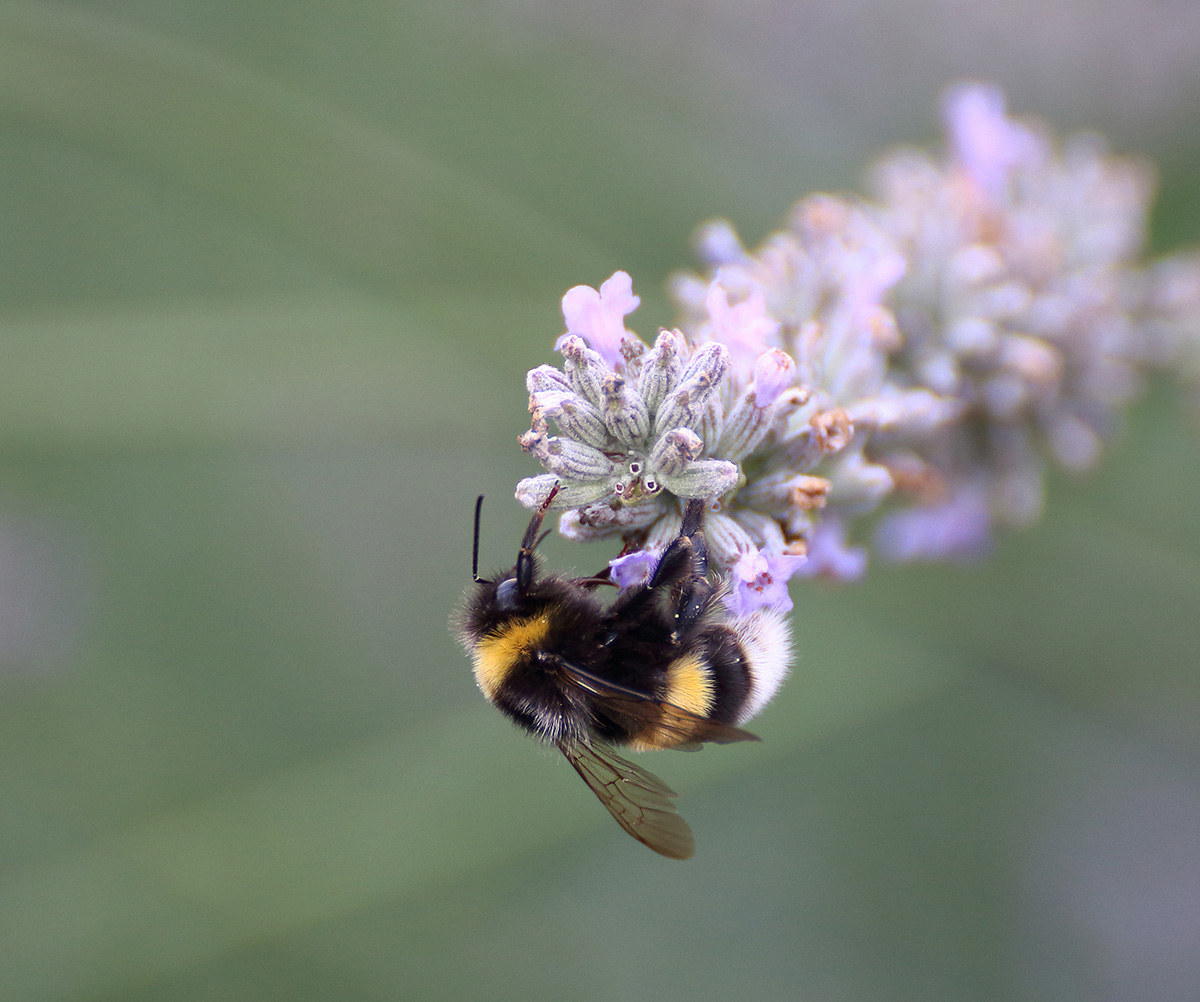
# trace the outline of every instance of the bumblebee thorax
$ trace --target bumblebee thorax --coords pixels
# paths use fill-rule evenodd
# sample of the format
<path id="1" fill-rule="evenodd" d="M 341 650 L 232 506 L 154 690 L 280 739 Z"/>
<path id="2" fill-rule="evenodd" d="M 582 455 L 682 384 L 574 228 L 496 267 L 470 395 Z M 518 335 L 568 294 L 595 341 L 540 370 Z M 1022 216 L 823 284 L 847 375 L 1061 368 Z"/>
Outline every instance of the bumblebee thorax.
<path id="1" fill-rule="evenodd" d="M 544 649 L 552 628 L 549 609 L 528 616 L 514 617 L 478 641 L 473 651 L 474 673 L 478 686 L 489 700 L 494 700 L 497 691 L 514 673 L 534 661 L 538 651 Z"/>

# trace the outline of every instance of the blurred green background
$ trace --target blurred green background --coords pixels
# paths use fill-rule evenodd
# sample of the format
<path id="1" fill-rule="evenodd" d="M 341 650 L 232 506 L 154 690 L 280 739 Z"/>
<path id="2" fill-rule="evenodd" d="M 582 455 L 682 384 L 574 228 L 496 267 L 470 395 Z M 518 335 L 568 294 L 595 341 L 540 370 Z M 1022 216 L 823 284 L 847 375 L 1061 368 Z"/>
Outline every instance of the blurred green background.
<path id="1" fill-rule="evenodd" d="M 792 682 L 756 724 L 764 744 L 654 758 L 697 833 L 698 857 L 684 865 L 658 858 L 623 835 L 563 762 L 526 741 L 481 700 L 445 622 L 469 576 L 471 502 L 485 492 L 484 564 L 510 563 L 525 519 L 510 491 L 531 468 L 514 443 L 526 420 L 522 372 L 551 358 L 563 290 L 627 268 L 644 303 L 631 322 L 645 335 L 672 319 L 662 282 L 690 260 L 690 229 L 720 213 L 757 241 L 801 193 L 854 187 L 874 150 L 895 140 L 934 141 L 938 91 L 964 72 L 1004 83 L 1017 110 L 1107 131 L 1117 148 L 1145 151 L 1163 168 L 1153 241 L 1160 250 L 1200 240 L 1200 13 L 1185 4 L 1123 0 L 1000 5 L 929 0 L 781 3 L 326 0 L 0 4 L 0 996 L 22 1002 L 465 999 L 1175 1000 L 1200 996 L 1200 447 L 1177 390 L 1153 386 L 1108 461 L 1087 483 L 1053 480 L 1046 519 L 976 568 L 878 568 L 860 588 L 795 587 L 799 663 Z M 589 570 L 597 556 L 551 540 L 550 561 Z"/>

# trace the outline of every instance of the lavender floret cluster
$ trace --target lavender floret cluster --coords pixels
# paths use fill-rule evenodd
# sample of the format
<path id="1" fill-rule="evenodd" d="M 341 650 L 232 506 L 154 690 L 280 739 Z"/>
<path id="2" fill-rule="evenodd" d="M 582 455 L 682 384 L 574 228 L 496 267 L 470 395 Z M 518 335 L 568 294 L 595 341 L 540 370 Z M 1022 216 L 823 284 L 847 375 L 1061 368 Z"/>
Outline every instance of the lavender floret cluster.
<path id="1" fill-rule="evenodd" d="M 647 344 L 624 323 L 639 304 L 628 275 L 618 271 L 597 290 L 579 285 L 563 297 L 562 367 L 538 366 L 526 377 L 532 425 L 519 441 L 547 470 L 518 484 L 517 499 L 533 509 L 558 485 L 559 532 L 577 540 L 620 540 L 623 554 L 611 566 L 618 585 L 640 580 L 678 530 L 682 503 L 697 497 L 709 502 L 706 533 L 714 566 L 729 582 L 723 599 L 735 615 L 766 605 L 789 610 L 786 582 L 793 575 L 856 579 L 865 569 L 868 552 L 848 540 L 873 536 L 875 551 L 890 559 L 944 559 L 984 553 L 998 530 L 1028 525 L 1040 514 L 1047 466 L 1078 472 L 1092 468 L 1147 371 L 1170 367 L 1200 384 L 1200 254 L 1182 254 L 1151 263 L 1141 261 L 1153 176 L 1146 163 L 1112 155 L 1095 135 L 1057 142 L 1041 124 L 1011 119 L 998 89 L 969 83 L 950 90 L 945 105 L 949 149 L 940 156 L 904 149 L 884 157 L 871 172 L 873 199 L 813 195 L 798 203 L 784 228 L 750 251 L 724 221 L 700 229 L 699 248 L 706 270 L 673 278 L 679 325 Z"/>
<path id="2" fill-rule="evenodd" d="M 1141 385 L 1141 373 L 1151 353 L 1146 311 L 1147 277 L 1140 262 L 1153 186 L 1152 170 L 1141 161 L 1111 155 L 1100 137 L 1082 134 L 1057 143 L 1040 124 L 1017 121 L 1006 114 L 1003 94 L 994 88 L 966 85 L 951 89 L 944 104 L 949 149 L 940 159 L 911 149 L 895 152 L 872 171 L 877 220 L 899 243 L 909 265 L 892 298 L 903 338 L 889 361 L 890 379 L 902 385 L 926 387 L 963 403 L 962 419 L 918 443 L 873 442 L 878 460 L 903 473 L 910 489 L 892 499 L 895 510 L 877 528 L 878 547 L 888 556 L 938 558 L 987 549 L 995 529 L 1025 527 L 1041 514 L 1046 466 L 1079 473 L 1092 468 L 1120 423 L 1122 410 Z"/>
<path id="3" fill-rule="evenodd" d="M 597 290 L 582 285 L 569 291 L 562 302 L 568 331 L 555 345 L 565 358 L 562 369 L 541 365 L 526 376 L 532 427 L 518 440 L 549 472 L 520 481 L 516 497 L 529 508 L 540 506 L 558 484 L 553 506 L 566 508 L 559 521 L 560 533 L 574 540 L 622 539 L 628 552 L 612 566 L 618 584 L 630 584 L 649 573 L 649 555 L 662 551 L 680 530 L 682 502 L 698 498 L 710 502 L 705 532 L 714 566 L 739 583 L 725 594 L 730 608 L 740 614 L 762 605 L 790 608 L 785 582 L 805 560 L 804 552 L 770 514 L 738 500 L 744 490 L 779 498 L 770 505 L 783 516 L 823 504 L 829 483 L 801 472 L 821 454 L 843 448 L 850 440 L 836 415 L 818 416 L 800 428 L 793 421 L 810 397 L 796 382 L 794 362 L 785 352 L 766 344 L 765 333 L 777 327 L 755 302 L 734 307 L 714 297 L 715 320 L 725 337 L 691 340 L 678 330 L 662 330 L 651 347 L 625 328 L 623 318 L 640 304 L 628 275 L 619 271 Z M 782 459 L 788 447 L 796 453 L 788 473 L 778 461 L 770 473 L 748 478 L 744 463 Z"/>

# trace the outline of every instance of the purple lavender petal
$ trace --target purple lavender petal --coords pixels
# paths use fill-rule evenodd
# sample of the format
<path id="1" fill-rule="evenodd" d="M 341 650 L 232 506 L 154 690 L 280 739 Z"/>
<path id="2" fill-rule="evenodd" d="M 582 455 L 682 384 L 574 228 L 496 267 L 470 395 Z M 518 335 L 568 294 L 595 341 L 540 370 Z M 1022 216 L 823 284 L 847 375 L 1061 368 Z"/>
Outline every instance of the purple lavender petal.
<path id="1" fill-rule="evenodd" d="M 894 562 L 957 560 L 976 559 L 986 555 L 992 548 L 991 517 L 986 494 L 982 489 L 970 487 L 960 490 L 944 502 L 938 505 L 893 513 L 882 519 L 875 532 L 876 546 L 883 557 Z"/>
<path id="2" fill-rule="evenodd" d="M 735 369 L 744 373 L 750 371 L 759 357 L 770 347 L 769 342 L 778 332 L 780 324 L 768 314 L 762 290 L 756 286 L 751 291 L 747 299 L 730 307 L 727 291 L 720 285 L 720 272 L 718 278 L 709 285 L 705 303 L 710 320 L 710 335 L 713 340 L 721 342 L 729 348 Z"/>
<path id="3" fill-rule="evenodd" d="M 783 391 L 792 386 L 795 380 L 795 362 L 788 354 L 777 348 L 772 348 L 758 357 L 754 369 L 754 390 L 755 404 L 760 408 L 769 407 Z"/>
<path id="4" fill-rule="evenodd" d="M 658 552 L 651 550 L 640 550 L 617 558 L 609 562 L 611 580 L 622 590 L 646 583 L 657 566 L 660 556 Z"/>
<path id="5" fill-rule="evenodd" d="M 575 335 L 584 338 L 592 349 L 599 353 L 612 369 L 623 361 L 620 350 L 622 340 L 627 336 L 624 317 L 640 305 L 640 298 L 632 293 L 632 279 L 626 272 L 618 271 L 602 284 L 599 291 L 589 286 L 581 285 L 571 288 L 562 298 L 562 312 L 568 329 L 556 345 L 556 350 L 565 337 Z"/>
<path id="6" fill-rule="evenodd" d="M 733 565 L 730 574 L 733 585 L 732 590 L 724 596 L 724 603 L 733 616 L 743 616 L 759 608 L 766 606 L 785 612 L 794 607 L 787 588 L 787 582 L 807 561 L 807 557 L 788 554 L 769 554 L 755 550 L 743 553 Z"/>
<path id="7" fill-rule="evenodd" d="M 1040 152 L 1040 145 L 1032 134 L 1006 116 L 1006 98 L 1000 88 L 976 83 L 967 83 L 951 88 L 944 101 L 944 119 L 953 154 L 967 173 L 993 202 L 1002 201 L 1010 173 L 1014 167 L 1037 158 Z"/>
<path id="8" fill-rule="evenodd" d="M 856 581 L 864 575 L 869 561 L 865 549 L 847 546 L 846 528 L 840 519 L 826 516 L 815 527 L 808 540 L 808 562 L 800 574 L 807 577 L 824 577 L 843 582 Z"/>

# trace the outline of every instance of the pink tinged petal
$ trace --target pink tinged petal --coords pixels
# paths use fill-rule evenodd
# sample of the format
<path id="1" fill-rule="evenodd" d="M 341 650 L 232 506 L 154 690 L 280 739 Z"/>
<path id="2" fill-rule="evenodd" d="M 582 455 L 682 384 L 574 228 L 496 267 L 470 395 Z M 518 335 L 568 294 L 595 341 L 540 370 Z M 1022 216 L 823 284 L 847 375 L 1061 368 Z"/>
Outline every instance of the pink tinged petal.
<path id="1" fill-rule="evenodd" d="M 615 559 L 609 562 L 610 578 L 622 590 L 646 583 L 657 566 L 660 556 L 658 552 L 647 550 L 640 550 Z"/>
<path id="2" fill-rule="evenodd" d="M 764 294 L 757 285 L 752 289 L 747 299 L 730 307 L 727 291 L 722 287 L 719 276 L 709 286 L 705 301 L 706 308 L 709 314 L 711 337 L 729 347 L 739 371 L 748 370 L 759 356 L 769 347 L 768 343 L 778 332 L 780 324 L 767 313 Z"/>
<path id="3" fill-rule="evenodd" d="M 621 318 L 637 309 L 640 304 L 640 297 L 632 293 L 632 281 L 630 275 L 623 271 L 617 271 L 600 286 L 600 296 L 607 308 L 615 312 Z"/>
<path id="4" fill-rule="evenodd" d="M 758 357 L 754 370 L 754 389 L 756 405 L 761 408 L 769 407 L 783 391 L 793 384 L 796 370 L 795 363 L 788 354 L 777 348 L 772 348 Z"/>
<path id="5" fill-rule="evenodd" d="M 732 224 L 726 220 L 718 219 L 701 226 L 697 232 L 695 244 L 699 256 L 710 266 L 719 266 L 727 264 L 740 264 L 747 261 L 748 255 Z"/>
<path id="6" fill-rule="evenodd" d="M 880 521 L 875 534 L 876 546 L 885 559 L 896 562 L 959 560 L 980 558 L 990 552 L 992 546 L 991 517 L 986 494 L 981 490 L 969 488 L 959 491 L 943 504 L 892 513 Z"/>
<path id="7" fill-rule="evenodd" d="M 640 298 L 632 293 L 632 280 L 626 272 L 618 271 L 602 284 L 599 291 L 589 286 L 581 285 L 568 290 L 562 300 L 562 312 L 567 325 L 567 335 L 575 335 L 584 338 L 593 349 L 598 352 L 611 369 L 623 361 L 621 342 L 627 335 L 623 317 L 640 306 Z"/>
<path id="8" fill-rule="evenodd" d="M 733 616 L 742 616 L 762 607 L 770 607 L 784 612 L 792 610 L 792 602 L 787 589 L 787 582 L 806 562 L 807 557 L 788 554 L 767 554 L 757 549 L 745 553 L 734 563 L 730 575 L 733 585 L 731 591 L 723 598 L 727 609 Z"/>
<path id="9" fill-rule="evenodd" d="M 861 578 L 866 571 L 868 559 L 865 549 L 847 546 L 845 526 L 838 519 L 825 518 L 815 526 L 808 539 L 808 563 L 800 573 L 807 577 L 824 577 L 843 582 L 855 581 Z"/>
<path id="10" fill-rule="evenodd" d="M 1007 116 L 1005 96 L 999 88 L 973 83 L 957 85 L 948 92 L 944 102 L 944 119 L 953 154 L 957 161 L 988 198 L 997 201 L 1003 197 L 1012 170 L 1023 163 L 1029 163 L 1037 158 L 1041 148 L 1034 136 Z"/>

